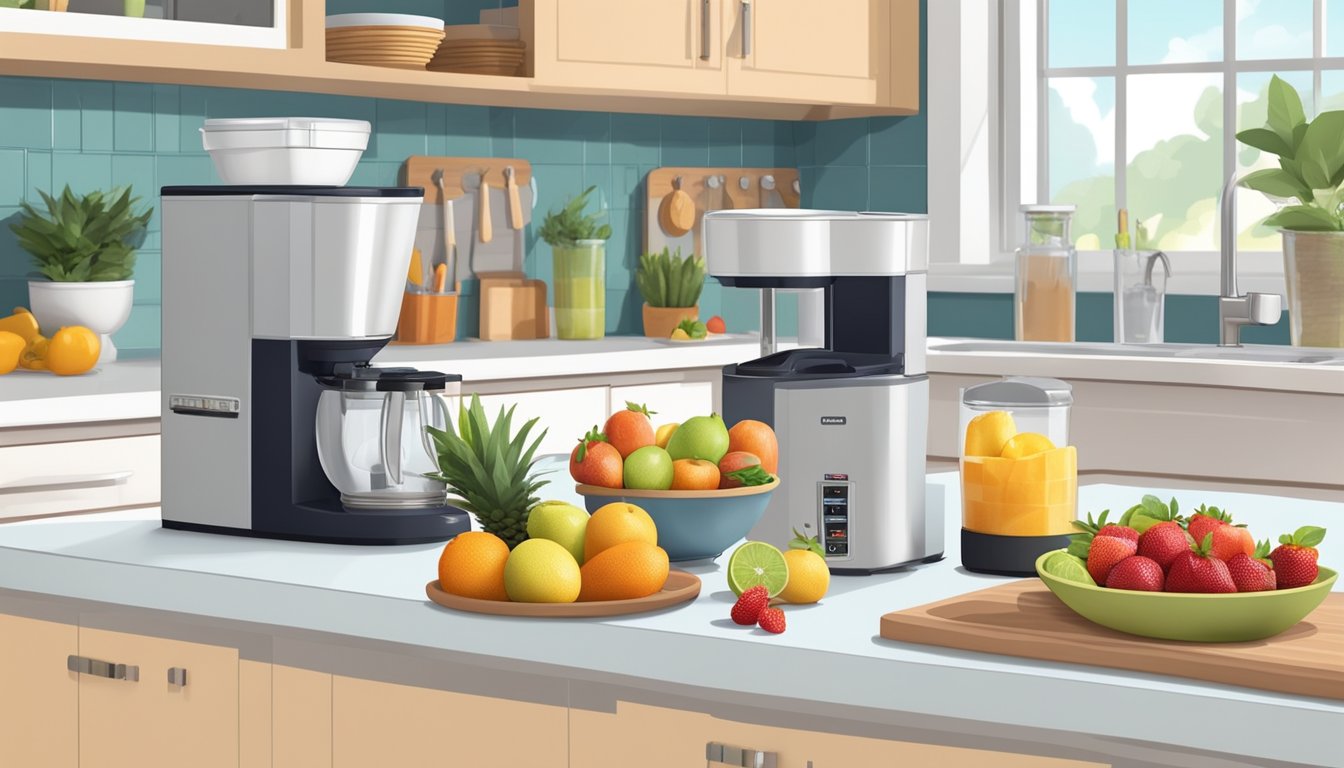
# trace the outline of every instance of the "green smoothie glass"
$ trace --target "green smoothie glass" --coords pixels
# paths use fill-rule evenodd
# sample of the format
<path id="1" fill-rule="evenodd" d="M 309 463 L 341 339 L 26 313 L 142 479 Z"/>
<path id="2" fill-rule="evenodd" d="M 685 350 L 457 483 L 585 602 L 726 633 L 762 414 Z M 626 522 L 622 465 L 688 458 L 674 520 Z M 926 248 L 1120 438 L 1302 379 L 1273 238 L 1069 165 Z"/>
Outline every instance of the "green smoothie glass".
<path id="1" fill-rule="evenodd" d="M 552 245 L 557 337 L 561 339 L 597 339 L 605 336 L 605 241 L 598 239 L 578 240 L 574 245 Z"/>

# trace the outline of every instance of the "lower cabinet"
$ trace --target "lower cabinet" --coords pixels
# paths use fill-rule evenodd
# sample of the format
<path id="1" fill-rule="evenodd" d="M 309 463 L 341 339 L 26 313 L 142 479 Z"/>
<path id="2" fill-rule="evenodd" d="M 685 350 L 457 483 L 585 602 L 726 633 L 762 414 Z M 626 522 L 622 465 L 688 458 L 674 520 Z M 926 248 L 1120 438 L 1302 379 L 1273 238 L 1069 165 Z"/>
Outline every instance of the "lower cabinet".
<path id="1" fill-rule="evenodd" d="M 78 627 L 68 624 L 0 614 L 0 705 L 0 766 L 24 766 L 28 768 L 76 768 L 79 764 L 79 733 L 77 715 L 79 696 L 77 674 L 67 669 L 67 658 L 78 651 Z"/>

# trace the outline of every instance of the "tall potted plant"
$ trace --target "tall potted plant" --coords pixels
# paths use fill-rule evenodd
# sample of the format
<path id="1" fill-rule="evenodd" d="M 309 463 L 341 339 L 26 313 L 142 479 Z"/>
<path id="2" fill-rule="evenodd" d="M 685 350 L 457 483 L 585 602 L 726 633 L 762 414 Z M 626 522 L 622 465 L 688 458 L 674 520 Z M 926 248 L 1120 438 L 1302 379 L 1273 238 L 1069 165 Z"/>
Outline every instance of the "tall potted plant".
<path id="1" fill-rule="evenodd" d="M 42 212 L 24 200 L 19 221 L 10 225 L 21 247 L 32 255 L 39 276 L 29 281 L 30 308 L 47 336 L 63 326 L 81 325 L 101 335 L 101 362 L 116 360 L 116 349 L 109 336 L 123 325 L 131 312 L 134 286 L 133 273 L 136 248 L 142 243 L 153 208 L 135 209 L 139 199 L 132 197 L 130 186 L 107 194 L 97 191 L 82 195 L 74 194 L 67 185 L 58 199 L 40 191 L 47 210 Z"/>
<path id="2" fill-rule="evenodd" d="M 698 301 L 703 287 L 705 273 L 704 260 L 692 254 L 683 258 L 679 247 L 673 256 L 665 246 L 659 254 L 646 253 L 641 255 L 636 274 L 636 281 L 643 298 L 643 324 L 645 336 L 667 339 L 683 320 L 698 321 Z"/>
<path id="3" fill-rule="evenodd" d="M 1283 206 L 1264 222 L 1282 231 L 1292 344 L 1301 346 L 1344 347 L 1344 111 L 1326 111 L 1307 122 L 1299 94 L 1287 83 L 1275 75 L 1268 88 L 1268 113 L 1266 126 L 1238 132 L 1238 141 L 1279 157 L 1279 167 L 1255 171 L 1242 179 L 1240 185 L 1262 192 Z"/>
<path id="4" fill-rule="evenodd" d="M 540 238 L 552 247 L 557 337 L 561 339 L 601 339 L 605 332 L 605 241 L 611 237 L 612 229 L 609 224 L 598 224 L 605 212 L 583 213 L 590 194 L 597 188 L 593 185 L 577 197 L 570 199 L 561 210 L 548 212 L 538 233 Z"/>

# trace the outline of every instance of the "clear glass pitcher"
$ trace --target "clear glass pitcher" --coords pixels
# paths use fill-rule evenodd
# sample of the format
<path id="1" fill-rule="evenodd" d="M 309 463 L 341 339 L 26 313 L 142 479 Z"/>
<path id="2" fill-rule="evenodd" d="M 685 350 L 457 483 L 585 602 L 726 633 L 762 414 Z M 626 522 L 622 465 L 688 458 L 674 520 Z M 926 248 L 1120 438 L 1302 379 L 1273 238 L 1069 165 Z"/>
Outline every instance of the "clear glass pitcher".
<path id="1" fill-rule="evenodd" d="M 1016 252 L 1014 315 L 1015 319 L 1015 338 L 1020 341 L 1040 341 L 1071 342 L 1075 340 L 1075 301 L 1077 278 L 1077 254 L 1070 238 L 1070 225 L 1075 205 L 1025 205 L 1021 207 L 1025 222 L 1025 240 Z"/>
<path id="2" fill-rule="evenodd" d="M 1170 260 L 1163 251 L 1116 249 L 1114 253 L 1114 280 L 1113 313 L 1115 342 L 1133 344 L 1160 343 L 1164 341 L 1164 323 L 1163 314 L 1166 285 L 1171 273 Z"/>
<path id="3" fill-rule="evenodd" d="M 553 271 L 557 336 L 561 339 L 603 339 L 605 332 L 605 240 L 582 240 L 571 246 L 553 246 Z"/>

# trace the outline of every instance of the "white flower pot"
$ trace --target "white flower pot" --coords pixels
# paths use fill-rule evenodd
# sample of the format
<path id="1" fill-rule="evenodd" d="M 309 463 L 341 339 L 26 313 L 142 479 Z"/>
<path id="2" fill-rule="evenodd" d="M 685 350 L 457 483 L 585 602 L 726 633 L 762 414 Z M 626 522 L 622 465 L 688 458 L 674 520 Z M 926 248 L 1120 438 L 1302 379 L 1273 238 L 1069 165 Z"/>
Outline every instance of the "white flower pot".
<path id="1" fill-rule="evenodd" d="M 43 281 L 29 281 L 30 309 L 40 326 L 43 335 L 49 337 L 63 326 L 83 326 L 100 335 L 101 345 L 99 363 L 114 362 L 118 354 L 110 336 L 124 325 L 132 309 L 134 280 L 90 282 L 57 282 Z"/>

